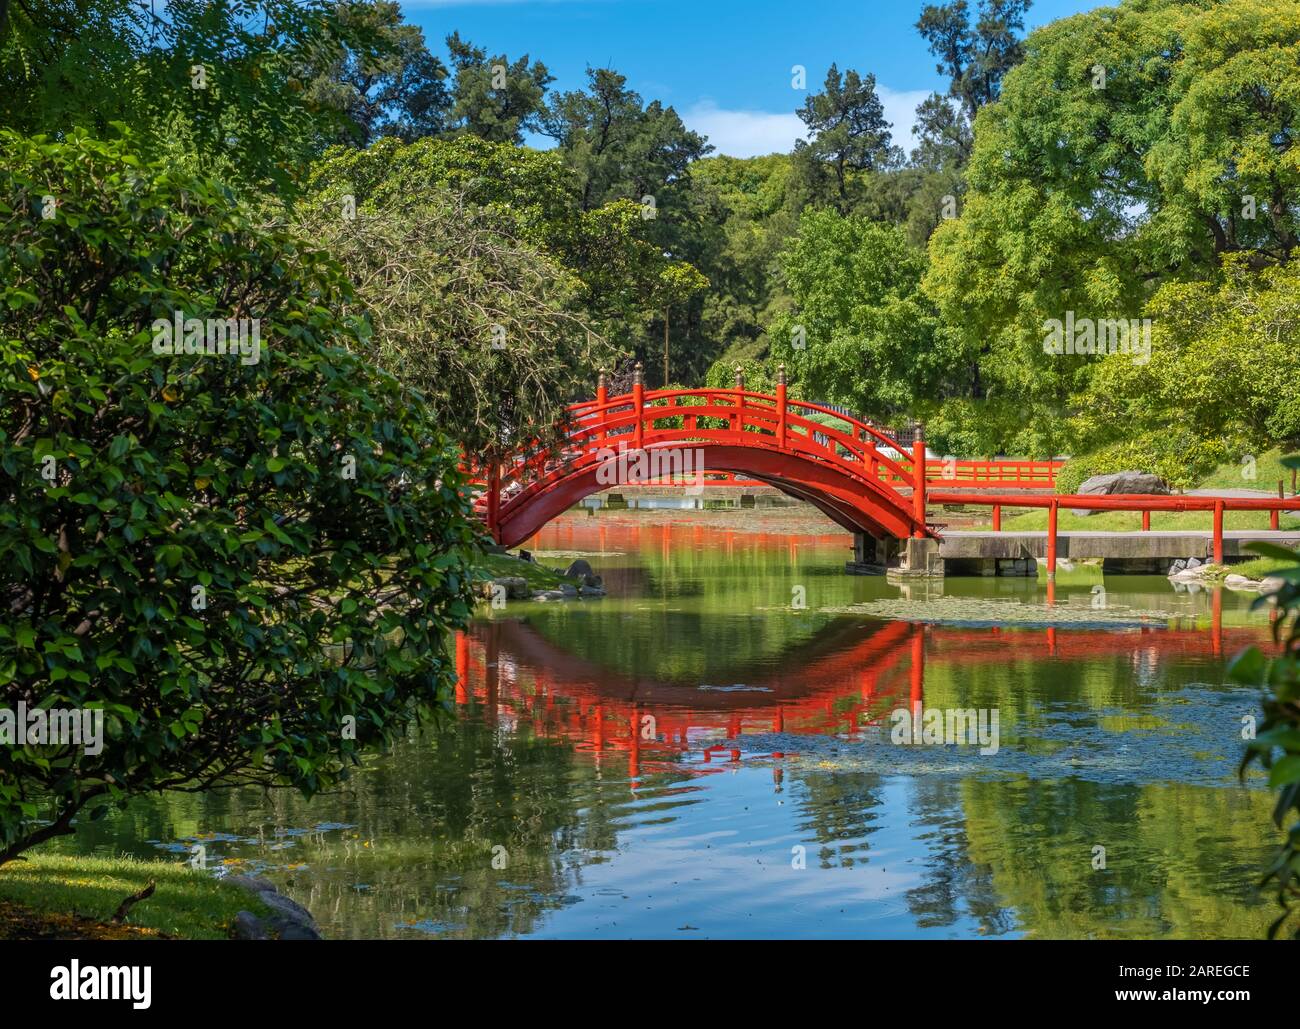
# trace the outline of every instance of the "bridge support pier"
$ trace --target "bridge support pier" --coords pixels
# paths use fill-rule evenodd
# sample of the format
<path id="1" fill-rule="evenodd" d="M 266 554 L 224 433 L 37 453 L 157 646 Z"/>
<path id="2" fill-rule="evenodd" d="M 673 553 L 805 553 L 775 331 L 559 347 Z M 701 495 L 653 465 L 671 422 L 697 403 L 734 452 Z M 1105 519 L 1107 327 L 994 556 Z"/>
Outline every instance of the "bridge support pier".
<path id="1" fill-rule="evenodd" d="M 850 574 L 878 575 L 886 574 L 908 578 L 942 578 L 944 574 L 944 562 L 939 553 L 939 540 L 927 538 L 894 539 L 889 537 L 878 538 L 862 532 L 854 532 L 854 560 L 846 563 L 845 570 Z"/>
<path id="2" fill-rule="evenodd" d="M 944 577 L 944 560 L 940 555 L 940 541 L 932 538 L 913 538 L 901 541 L 899 564 L 896 568 L 891 568 L 889 572 L 890 578 L 925 579 L 938 579 Z"/>
<path id="3" fill-rule="evenodd" d="M 891 538 L 878 538 L 864 532 L 855 532 L 853 536 L 854 542 L 854 556 L 852 561 L 846 562 L 845 570 L 848 574 L 867 575 L 882 575 L 891 567 L 897 566 L 899 559 L 899 541 Z"/>

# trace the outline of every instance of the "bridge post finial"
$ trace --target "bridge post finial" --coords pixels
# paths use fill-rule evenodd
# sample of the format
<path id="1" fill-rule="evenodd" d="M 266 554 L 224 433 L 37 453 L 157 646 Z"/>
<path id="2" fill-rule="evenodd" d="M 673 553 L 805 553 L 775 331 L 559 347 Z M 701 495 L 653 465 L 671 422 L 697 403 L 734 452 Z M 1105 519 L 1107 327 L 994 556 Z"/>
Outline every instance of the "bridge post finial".
<path id="1" fill-rule="evenodd" d="M 600 368 L 598 376 L 598 389 L 607 389 L 608 385 L 608 377 L 606 369 Z"/>
<path id="2" fill-rule="evenodd" d="M 742 390 L 745 388 L 745 378 L 743 366 L 738 363 L 735 367 L 735 388 Z"/>
<path id="3" fill-rule="evenodd" d="M 643 365 L 639 360 L 634 367 L 634 384 L 644 386 L 644 370 Z"/>
<path id="4" fill-rule="evenodd" d="M 777 380 L 778 384 L 783 385 L 787 384 L 786 366 L 782 362 L 778 367 Z"/>

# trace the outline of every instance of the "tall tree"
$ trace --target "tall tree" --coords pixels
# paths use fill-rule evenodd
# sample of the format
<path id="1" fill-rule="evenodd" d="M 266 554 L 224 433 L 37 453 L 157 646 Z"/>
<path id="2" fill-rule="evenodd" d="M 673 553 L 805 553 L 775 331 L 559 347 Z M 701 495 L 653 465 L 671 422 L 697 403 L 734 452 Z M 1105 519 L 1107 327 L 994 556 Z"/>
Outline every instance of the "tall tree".
<path id="1" fill-rule="evenodd" d="M 543 63 L 530 61 L 526 54 L 512 62 L 504 53 L 489 58 L 485 49 L 473 45 L 454 31 L 446 41 L 455 75 L 452 106 L 448 129 L 453 134 L 472 134 L 493 142 L 523 143 L 524 132 L 536 129 L 543 107 L 546 88 L 554 80 Z"/>
<path id="2" fill-rule="evenodd" d="M 420 27 L 404 23 L 400 5 L 394 0 L 349 0 L 338 7 L 339 22 L 350 42 L 327 54 L 327 63 L 309 86 L 308 99 L 344 112 L 348 119 L 339 139 L 365 145 L 382 135 L 393 135 L 408 141 L 445 130 L 452 99 L 447 83 L 448 69 L 428 48 Z"/>
<path id="3" fill-rule="evenodd" d="M 902 161 L 901 151 L 891 145 L 890 123 L 885 119 L 882 104 L 877 94 L 875 75 L 870 73 L 863 77 L 850 68 L 842 75 L 834 62 L 827 71 L 823 93 L 810 95 L 797 113 L 808 129 L 810 139 L 796 143 L 796 159 L 814 183 L 829 171 L 834 191 L 834 201 L 843 214 L 854 206 L 851 194 L 853 173 L 873 172 L 896 165 Z"/>

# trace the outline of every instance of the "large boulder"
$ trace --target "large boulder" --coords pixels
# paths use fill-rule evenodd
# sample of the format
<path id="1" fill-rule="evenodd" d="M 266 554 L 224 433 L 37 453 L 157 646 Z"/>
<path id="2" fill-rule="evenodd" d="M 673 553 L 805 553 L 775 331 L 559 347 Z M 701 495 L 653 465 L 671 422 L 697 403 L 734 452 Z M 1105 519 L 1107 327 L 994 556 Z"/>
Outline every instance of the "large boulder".
<path id="1" fill-rule="evenodd" d="M 582 559 L 575 559 L 563 573 L 564 577 L 572 579 L 584 579 L 594 574 L 593 569 L 587 561 Z"/>
<path id="2" fill-rule="evenodd" d="M 1106 495 L 1127 494 L 1150 495 L 1170 495 L 1170 490 L 1161 478 L 1153 474 L 1135 471 L 1122 472 L 1093 476 L 1084 481 L 1079 488 L 1079 493 L 1083 495 Z M 1080 509 L 1075 512 L 1083 517 L 1096 512 L 1090 509 Z"/>

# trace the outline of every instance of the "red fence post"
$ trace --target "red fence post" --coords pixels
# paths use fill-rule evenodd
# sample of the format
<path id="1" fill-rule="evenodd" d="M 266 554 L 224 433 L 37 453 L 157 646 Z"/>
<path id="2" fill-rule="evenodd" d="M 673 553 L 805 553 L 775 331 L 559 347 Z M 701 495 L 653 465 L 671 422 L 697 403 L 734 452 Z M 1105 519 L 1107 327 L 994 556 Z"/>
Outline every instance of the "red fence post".
<path id="1" fill-rule="evenodd" d="M 1223 500 L 1220 498 L 1215 500 L 1214 511 L 1213 546 L 1213 560 L 1215 564 L 1223 565 L 1223 526 L 1225 505 Z"/>
<path id="2" fill-rule="evenodd" d="M 487 480 L 487 525 L 493 540 L 500 544 L 499 521 L 500 491 L 500 461 L 493 455 L 490 459 Z"/>
<path id="3" fill-rule="evenodd" d="M 1050 584 L 1055 582 L 1057 551 L 1058 501 L 1053 499 L 1050 504 L 1048 514 L 1047 547 L 1047 580 Z"/>
<path id="4" fill-rule="evenodd" d="M 779 364 L 776 391 L 777 415 L 777 444 L 779 449 L 785 449 L 785 445 L 787 429 L 787 386 L 785 364 Z"/>
<path id="5" fill-rule="evenodd" d="M 637 362 L 634 373 L 633 392 L 633 403 L 635 419 L 634 438 L 634 448 L 640 450 L 643 446 L 644 377 L 644 371 L 641 362 Z"/>
<path id="6" fill-rule="evenodd" d="M 743 432 L 743 415 L 745 380 L 742 365 L 735 365 L 735 387 L 737 391 L 736 402 L 737 412 L 734 423 L 734 431 Z"/>
<path id="7" fill-rule="evenodd" d="M 926 520 L 926 447 L 924 442 L 918 439 L 913 444 L 913 513 L 917 526 L 914 530 L 914 536 L 918 538 L 924 537 Z"/>
<path id="8" fill-rule="evenodd" d="M 1270 529 L 1274 531 L 1278 531 L 1280 527 L 1280 523 L 1279 518 L 1281 509 L 1275 508 L 1270 513 Z M 1283 480 L 1279 480 L 1278 487 L 1278 491 L 1279 499 L 1285 499 L 1284 483 Z"/>
<path id="9" fill-rule="evenodd" d="M 597 414 L 598 421 L 603 424 L 607 416 L 607 412 L 603 408 L 608 398 L 608 383 L 606 370 L 600 369 L 596 397 L 597 405 L 600 409 Z M 596 435 L 596 439 L 603 441 L 607 435 L 603 427 Z"/>
<path id="10" fill-rule="evenodd" d="M 1142 531 L 1149 531 L 1151 523 L 1151 512 L 1145 509 L 1142 513 Z"/>
<path id="11" fill-rule="evenodd" d="M 994 504 L 992 510 L 992 530 L 995 532 L 1001 532 L 1001 504 Z"/>

